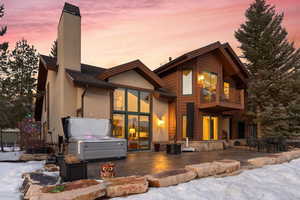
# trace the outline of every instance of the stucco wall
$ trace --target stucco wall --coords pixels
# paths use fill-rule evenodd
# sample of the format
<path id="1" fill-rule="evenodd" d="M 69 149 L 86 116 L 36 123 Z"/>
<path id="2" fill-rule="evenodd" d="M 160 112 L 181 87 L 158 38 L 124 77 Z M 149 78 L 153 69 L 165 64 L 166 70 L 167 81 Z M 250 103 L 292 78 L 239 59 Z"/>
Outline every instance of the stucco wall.
<path id="1" fill-rule="evenodd" d="M 135 71 L 134 70 L 130 70 L 130 71 L 125 72 L 114 76 L 108 79 L 109 82 L 118 84 L 130 86 L 142 88 L 149 89 L 153 90 L 154 88 L 152 84 L 150 83 L 143 77 Z"/>
<path id="2" fill-rule="evenodd" d="M 63 135 L 63 131 L 61 122 L 61 118 L 67 116 L 76 116 L 76 111 L 80 102 L 78 102 L 79 98 L 77 97 L 81 95 L 82 91 L 77 89 L 70 80 L 67 76 L 65 70 L 67 68 L 80 71 L 81 49 L 81 18 L 77 16 L 72 15 L 68 13 L 63 12 L 58 26 L 58 31 L 57 35 L 58 41 L 58 72 L 48 70 L 48 73 L 46 87 L 49 82 L 50 87 L 49 120 L 50 125 L 48 130 L 52 132 L 52 139 L 48 133 L 47 136 L 47 142 L 52 142 L 57 143 L 58 139 L 58 135 Z M 47 119 L 47 114 L 43 106 L 42 123 Z"/>
<path id="3" fill-rule="evenodd" d="M 42 120 L 41 118 L 42 124 L 47 121 L 47 109 L 45 109 L 48 99 L 46 102 L 47 90 L 47 85 L 49 85 L 49 119 L 48 123 L 49 125 L 49 129 L 48 131 L 52 132 L 52 137 L 47 132 L 45 135 L 46 141 L 49 142 L 56 142 L 57 137 L 56 135 L 58 128 L 59 130 L 60 125 L 57 119 L 59 118 L 60 114 L 59 106 L 59 102 L 56 97 L 58 96 L 59 92 L 59 88 L 57 84 L 57 72 L 51 71 L 49 69 L 47 76 L 46 87 L 45 85 L 46 90 L 43 98 L 43 105 Z"/>
<path id="4" fill-rule="evenodd" d="M 92 89 L 88 89 L 84 97 L 84 117 L 93 118 L 97 118 L 110 119 L 111 115 L 110 96 L 110 91 L 107 89 L 94 89 L 90 88 Z"/>
<path id="5" fill-rule="evenodd" d="M 164 142 L 168 141 L 169 138 L 168 133 L 168 116 L 169 118 L 168 111 L 168 102 L 159 100 L 154 97 L 153 98 L 153 102 L 152 106 L 153 106 L 152 125 L 152 141 L 155 142 Z M 159 126 L 158 124 L 158 120 L 162 120 L 164 122 L 163 124 Z"/>

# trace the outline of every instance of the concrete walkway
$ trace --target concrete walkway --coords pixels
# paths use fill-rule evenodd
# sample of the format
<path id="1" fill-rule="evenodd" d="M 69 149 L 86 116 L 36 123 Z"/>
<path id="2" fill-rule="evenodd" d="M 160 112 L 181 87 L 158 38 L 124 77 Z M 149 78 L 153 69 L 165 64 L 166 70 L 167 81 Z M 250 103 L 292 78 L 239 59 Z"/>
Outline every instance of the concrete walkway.
<path id="1" fill-rule="evenodd" d="M 185 165 L 201 163 L 224 159 L 231 159 L 240 161 L 242 165 L 245 165 L 247 160 L 251 158 L 264 156 L 268 154 L 266 153 L 250 151 L 243 149 L 237 149 L 231 148 L 233 149 L 222 150 L 224 151 L 200 152 L 186 152 L 179 155 L 170 155 L 163 152 L 140 152 L 128 153 L 128 157 L 126 159 L 110 161 L 116 164 L 116 175 L 119 176 L 142 175 L 157 173 L 161 172 L 166 170 L 173 169 L 183 168 Z M 98 179 L 100 166 L 105 163 L 105 161 L 97 162 L 88 162 L 88 177 Z"/>

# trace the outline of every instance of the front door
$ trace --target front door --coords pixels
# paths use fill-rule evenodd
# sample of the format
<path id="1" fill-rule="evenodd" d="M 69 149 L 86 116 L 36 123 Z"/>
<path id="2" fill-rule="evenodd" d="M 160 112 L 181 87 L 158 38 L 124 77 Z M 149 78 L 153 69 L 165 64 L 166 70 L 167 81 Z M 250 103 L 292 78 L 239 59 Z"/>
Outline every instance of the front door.
<path id="1" fill-rule="evenodd" d="M 218 117 L 210 116 L 203 116 L 203 140 L 218 140 Z"/>
<path id="2" fill-rule="evenodd" d="M 149 149 L 150 145 L 150 139 L 149 135 L 150 129 L 150 123 L 149 116 L 137 115 L 128 115 L 127 128 L 128 149 L 129 150 L 138 150 Z"/>

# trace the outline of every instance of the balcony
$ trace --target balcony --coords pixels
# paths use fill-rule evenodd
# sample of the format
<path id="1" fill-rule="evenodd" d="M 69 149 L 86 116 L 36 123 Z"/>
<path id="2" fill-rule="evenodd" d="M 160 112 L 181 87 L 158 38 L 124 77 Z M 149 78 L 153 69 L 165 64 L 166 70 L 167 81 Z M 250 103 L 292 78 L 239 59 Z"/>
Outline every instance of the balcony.
<path id="1" fill-rule="evenodd" d="M 217 92 L 217 90 L 211 90 L 204 88 L 200 88 L 200 101 L 198 105 L 198 108 L 204 111 L 221 111 L 239 110 L 243 110 L 244 108 L 244 90 L 241 90 L 233 88 L 229 88 L 228 87 L 226 91 Z"/>

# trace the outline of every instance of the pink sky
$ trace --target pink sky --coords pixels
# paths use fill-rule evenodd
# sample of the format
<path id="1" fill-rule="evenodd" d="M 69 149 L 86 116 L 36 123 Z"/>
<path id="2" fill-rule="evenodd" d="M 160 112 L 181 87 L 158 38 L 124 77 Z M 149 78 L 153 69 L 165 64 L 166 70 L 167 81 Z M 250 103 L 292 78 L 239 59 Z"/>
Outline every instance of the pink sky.
<path id="1" fill-rule="evenodd" d="M 82 14 L 82 62 L 104 67 L 109 67 L 133 60 L 138 58 L 153 70 L 161 64 L 166 63 L 170 56 L 174 58 L 184 53 L 216 41 L 229 42 L 236 51 L 239 44 L 234 37 L 234 31 L 238 29 L 240 24 L 244 22 L 244 12 L 253 0 L 220 0 L 216 1 L 206 0 L 79 0 L 69 0 L 69 2 L 79 6 Z M 8 24 L 8 31 L 4 39 L 9 42 L 12 47 L 16 41 L 25 38 L 36 47 L 39 53 L 48 55 L 53 41 L 56 39 L 58 19 L 65 1 L 59 0 L 2 0 L 6 8 L 6 14 L 0 24 Z M 278 11 L 285 13 L 284 25 L 289 33 L 289 39 L 296 42 L 296 47 L 300 47 L 300 0 L 269 0 L 268 2 L 274 4 Z"/>

